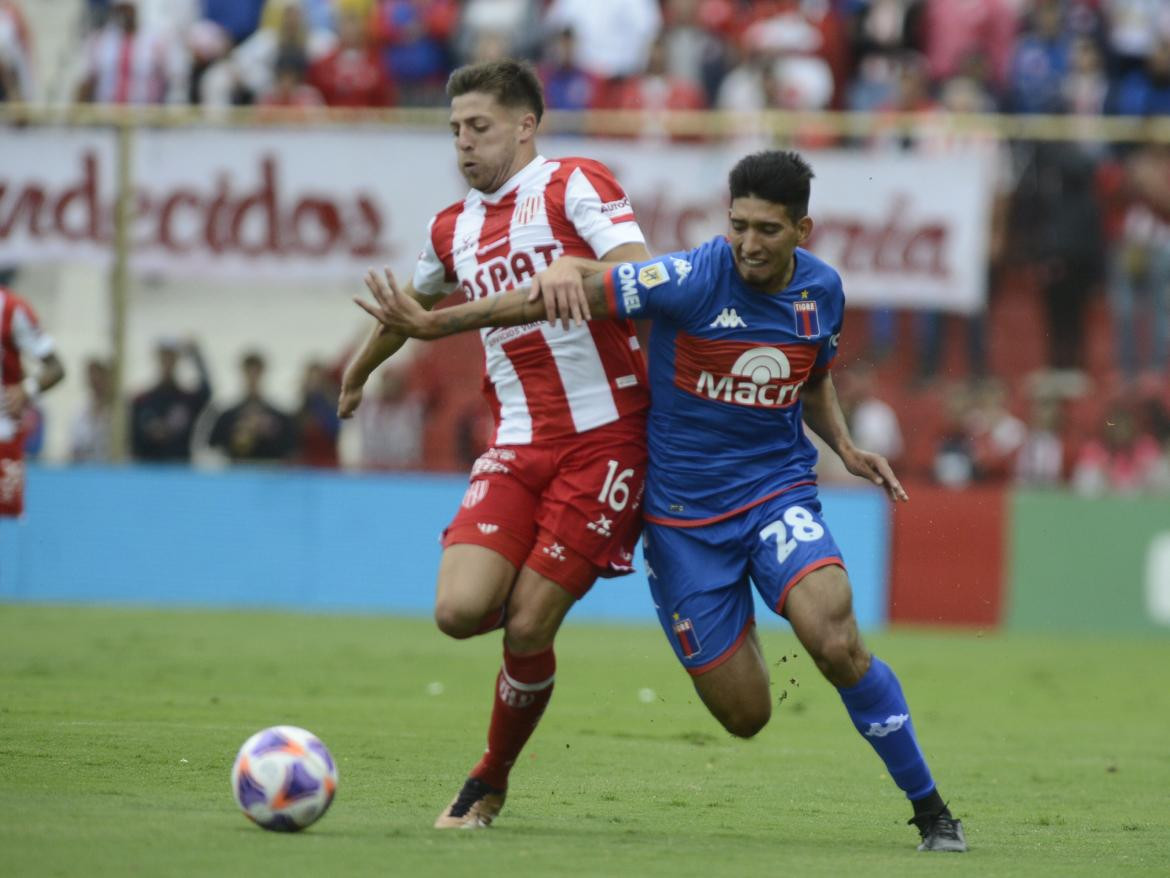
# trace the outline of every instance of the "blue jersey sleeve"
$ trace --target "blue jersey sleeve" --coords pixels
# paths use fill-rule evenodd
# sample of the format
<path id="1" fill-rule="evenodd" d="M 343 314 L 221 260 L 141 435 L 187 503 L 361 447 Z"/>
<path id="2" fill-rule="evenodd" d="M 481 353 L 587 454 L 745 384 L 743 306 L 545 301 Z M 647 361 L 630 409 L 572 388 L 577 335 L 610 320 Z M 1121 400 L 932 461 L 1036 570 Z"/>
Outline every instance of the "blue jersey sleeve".
<path id="1" fill-rule="evenodd" d="M 829 297 L 833 306 L 830 311 L 829 320 L 829 334 L 821 344 L 813 368 L 813 372 L 822 372 L 829 369 L 839 350 L 839 340 L 843 325 L 844 309 L 844 297 L 843 288 L 839 275 L 834 274 L 832 281 L 828 288 Z"/>
<path id="2" fill-rule="evenodd" d="M 693 267 L 693 253 L 677 252 L 641 262 L 623 263 L 607 271 L 604 280 L 609 309 L 613 315 L 634 319 L 665 316 L 679 320 L 694 307 L 698 283 L 687 283 Z"/>

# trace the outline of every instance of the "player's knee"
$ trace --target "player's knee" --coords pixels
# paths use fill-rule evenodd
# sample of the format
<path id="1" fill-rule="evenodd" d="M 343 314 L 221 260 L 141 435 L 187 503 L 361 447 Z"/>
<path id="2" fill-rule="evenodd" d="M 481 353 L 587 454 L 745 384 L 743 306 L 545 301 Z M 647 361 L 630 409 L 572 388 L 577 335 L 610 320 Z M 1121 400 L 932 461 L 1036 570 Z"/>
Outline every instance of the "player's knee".
<path id="1" fill-rule="evenodd" d="M 510 648 L 519 653 L 528 653 L 540 651 L 552 645 L 558 626 L 557 622 L 538 612 L 523 610 L 508 619 L 505 628 L 507 641 Z"/>
<path id="2" fill-rule="evenodd" d="M 437 627 L 445 634 L 456 639 L 465 639 L 474 635 L 479 627 L 480 617 L 454 601 L 440 599 L 435 605 L 434 616 Z"/>
<path id="3" fill-rule="evenodd" d="M 745 739 L 753 737 L 763 729 L 769 721 L 771 716 L 771 702 L 767 698 L 740 705 L 720 719 L 726 730 L 733 735 Z"/>
<path id="4" fill-rule="evenodd" d="M 830 682 L 839 687 L 854 685 L 865 670 L 860 667 L 866 663 L 867 656 L 861 647 L 859 639 L 846 627 L 831 629 L 825 633 L 812 655 L 820 671 Z"/>

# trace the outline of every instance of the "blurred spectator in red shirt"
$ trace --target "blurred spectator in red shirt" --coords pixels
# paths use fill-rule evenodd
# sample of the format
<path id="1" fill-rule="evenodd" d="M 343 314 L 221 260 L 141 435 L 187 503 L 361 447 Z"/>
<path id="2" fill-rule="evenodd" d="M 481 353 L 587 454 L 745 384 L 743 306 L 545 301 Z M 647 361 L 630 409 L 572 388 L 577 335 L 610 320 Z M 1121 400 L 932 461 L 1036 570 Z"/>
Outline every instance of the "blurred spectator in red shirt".
<path id="1" fill-rule="evenodd" d="M 691 110 L 704 109 L 705 99 L 702 92 L 693 82 L 670 74 L 667 69 L 667 58 L 664 40 L 660 36 L 651 46 L 646 72 L 626 79 L 610 93 L 612 100 L 611 107 L 617 109 L 639 109 L 647 111 Z"/>
<path id="2" fill-rule="evenodd" d="M 1001 90 L 1007 79 L 1018 27 L 1018 4 L 1012 0 L 926 0 L 923 26 L 924 46 L 933 80 L 942 80 L 963 72 L 963 65 L 972 55 L 986 58 L 991 81 L 997 90 Z"/>
<path id="3" fill-rule="evenodd" d="M 354 11 L 347 11 L 339 15 L 339 43 L 334 50 L 311 65 L 307 81 L 318 90 L 326 103 L 331 106 L 352 107 L 381 107 L 394 105 L 397 100 L 396 90 L 370 41 L 365 19 Z"/>
<path id="4" fill-rule="evenodd" d="M 1079 494 L 1096 495 L 1108 492 L 1131 494 L 1145 492 L 1158 487 L 1165 464 L 1159 444 L 1152 434 L 1139 426 L 1134 414 L 1128 406 L 1118 405 L 1107 415 L 1098 437 L 1090 440 L 1080 449 L 1073 468 L 1072 485 Z"/>
<path id="5" fill-rule="evenodd" d="M 774 70 L 778 91 L 774 98 L 775 105 L 782 108 L 800 110 L 825 109 L 839 104 L 838 88 L 843 89 L 850 72 L 850 58 L 842 24 L 836 12 L 826 3 L 815 4 L 801 3 L 796 0 L 769 0 L 751 4 L 750 25 L 742 32 L 741 43 L 769 53 L 774 60 Z"/>

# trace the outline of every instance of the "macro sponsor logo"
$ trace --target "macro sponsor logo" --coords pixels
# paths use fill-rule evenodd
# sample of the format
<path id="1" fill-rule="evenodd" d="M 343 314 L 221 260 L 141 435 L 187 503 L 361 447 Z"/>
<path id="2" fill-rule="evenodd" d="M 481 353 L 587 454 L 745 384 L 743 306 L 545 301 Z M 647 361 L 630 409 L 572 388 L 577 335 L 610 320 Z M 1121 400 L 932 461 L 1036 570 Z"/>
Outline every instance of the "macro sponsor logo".
<path id="1" fill-rule="evenodd" d="M 626 312 L 630 313 L 641 309 L 641 302 L 638 294 L 635 267 L 629 263 L 623 263 L 617 267 L 616 273 L 618 284 L 618 293 L 622 299 Z"/>
<path id="2" fill-rule="evenodd" d="M 873 722 L 869 724 L 869 728 L 864 732 L 864 736 L 882 738 L 899 730 L 909 721 L 909 714 L 890 715 L 884 723 Z"/>
<path id="3" fill-rule="evenodd" d="M 756 407 L 777 408 L 789 406 L 797 400 L 803 381 L 784 383 L 792 374 L 790 362 L 783 351 L 772 347 L 756 347 L 743 352 L 732 365 L 728 373 L 720 375 L 704 370 L 699 373 L 694 391 L 699 396 L 734 404 Z"/>

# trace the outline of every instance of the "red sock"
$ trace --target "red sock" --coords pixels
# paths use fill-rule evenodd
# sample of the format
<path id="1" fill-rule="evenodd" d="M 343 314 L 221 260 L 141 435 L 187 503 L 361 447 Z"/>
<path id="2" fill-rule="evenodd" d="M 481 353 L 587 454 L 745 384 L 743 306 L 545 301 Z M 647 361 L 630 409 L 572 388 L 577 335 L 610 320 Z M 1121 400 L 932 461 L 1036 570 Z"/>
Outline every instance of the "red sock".
<path id="1" fill-rule="evenodd" d="M 503 666 L 497 678 L 496 691 L 488 735 L 488 746 L 483 756 L 469 775 L 501 790 L 507 787 L 509 773 L 520 752 L 534 731 L 551 697 L 555 676 L 555 654 L 552 646 L 540 652 L 523 656 L 512 653 L 505 644 Z"/>

